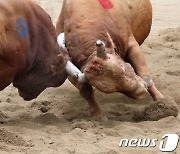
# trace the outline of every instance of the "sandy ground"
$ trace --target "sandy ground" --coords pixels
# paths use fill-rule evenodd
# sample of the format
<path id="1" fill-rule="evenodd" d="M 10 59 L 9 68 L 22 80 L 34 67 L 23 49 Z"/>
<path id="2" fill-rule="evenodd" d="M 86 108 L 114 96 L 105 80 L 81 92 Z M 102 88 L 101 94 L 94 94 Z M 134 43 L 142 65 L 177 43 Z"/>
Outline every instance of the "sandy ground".
<path id="1" fill-rule="evenodd" d="M 50 88 L 46 90 L 35 100 L 28 102 L 23 101 L 19 96 L 16 89 L 11 86 L 0 92 L 0 154 L 61 154 L 116 154 L 125 153 L 132 154 L 161 153 L 159 149 L 159 143 L 163 135 L 167 133 L 176 133 L 180 135 L 180 116 L 176 117 L 170 116 L 157 121 L 148 121 L 136 122 L 133 118 L 135 113 L 153 102 L 150 97 L 142 100 L 134 100 L 120 94 L 104 94 L 96 90 L 95 95 L 98 102 L 105 113 L 109 120 L 105 123 L 92 121 L 88 111 L 88 105 L 80 96 L 77 90 L 67 81 L 59 88 Z M 148 38 L 142 46 L 146 57 L 149 68 L 155 83 L 160 91 L 168 97 L 168 102 L 167 106 L 175 106 L 176 102 L 180 108 L 180 52 L 180 4 L 179 0 L 152 0 L 154 10 L 152 31 Z M 158 142 L 156 147 L 142 148 L 133 148 L 119 147 L 119 141 L 124 138 L 142 138 L 157 138 Z M 54 24 L 56 22 L 61 6 L 62 0 L 35 0 L 51 15 Z M 155 115 L 159 113 L 159 110 L 167 108 L 161 106 L 159 109 L 152 112 Z M 180 144 L 174 153 L 180 154 Z"/>

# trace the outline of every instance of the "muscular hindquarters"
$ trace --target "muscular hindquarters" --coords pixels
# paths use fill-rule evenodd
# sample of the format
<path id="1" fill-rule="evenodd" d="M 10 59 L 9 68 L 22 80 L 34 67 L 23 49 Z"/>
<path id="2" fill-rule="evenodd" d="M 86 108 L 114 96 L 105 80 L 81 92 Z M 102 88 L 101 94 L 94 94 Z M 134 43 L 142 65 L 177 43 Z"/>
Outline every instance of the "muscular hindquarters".
<path id="1" fill-rule="evenodd" d="M 126 0 L 122 1 L 116 0 L 115 2 L 117 3 L 119 7 L 117 7 L 119 12 L 121 11 L 119 10 L 123 10 L 123 13 L 128 20 L 131 28 L 131 30 L 136 40 L 139 44 L 142 44 L 145 39 L 146 39 L 150 32 L 152 21 L 152 8 L 151 4 L 149 0 Z M 121 20 L 120 18 L 116 24 L 118 25 L 121 24 Z M 118 14 L 116 11 L 112 11 L 114 16 Z M 118 16 L 117 17 L 118 19 Z"/>

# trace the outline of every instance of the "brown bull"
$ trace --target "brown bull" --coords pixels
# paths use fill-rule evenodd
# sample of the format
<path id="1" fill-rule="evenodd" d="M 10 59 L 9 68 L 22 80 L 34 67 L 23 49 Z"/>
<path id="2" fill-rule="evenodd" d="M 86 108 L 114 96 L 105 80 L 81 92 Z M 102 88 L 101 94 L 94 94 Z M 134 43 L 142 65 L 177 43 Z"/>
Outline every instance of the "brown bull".
<path id="1" fill-rule="evenodd" d="M 64 0 L 63 6 L 56 27 L 57 34 L 64 32 L 65 33 L 66 47 L 73 62 L 85 75 L 88 81 L 87 83 L 79 83 L 74 79 L 70 78 L 70 81 L 80 90 L 80 94 L 88 101 L 90 107 L 90 111 L 92 115 L 99 118 L 104 118 L 103 113 L 95 101 L 92 85 L 101 91 L 108 93 L 113 92 L 120 92 L 125 94 L 130 97 L 136 98 L 140 98 L 146 95 L 147 91 L 150 93 L 154 100 L 158 100 L 163 98 L 163 96 L 155 87 L 151 79 L 143 53 L 140 46 L 149 34 L 152 21 L 152 8 L 149 0 L 74 0 Z"/>
<path id="2" fill-rule="evenodd" d="M 26 100 L 30 100 L 36 98 L 42 91 L 48 87 L 55 87 L 59 86 L 64 82 L 67 77 L 67 74 L 65 70 L 65 65 L 68 58 L 67 54 L 64 49 L 58 46 L 56 36 L 55 29 L 52 23 L 50 18 L 44 10 L 34 3 L 29 0 L 0 0 L 0 90 L 2 90 L 6 87 L 12 82 L 14 86 L 18 88 L 20 95 Z M 58 67 L 55 75 L 51 70 L 52 66 Z"/>

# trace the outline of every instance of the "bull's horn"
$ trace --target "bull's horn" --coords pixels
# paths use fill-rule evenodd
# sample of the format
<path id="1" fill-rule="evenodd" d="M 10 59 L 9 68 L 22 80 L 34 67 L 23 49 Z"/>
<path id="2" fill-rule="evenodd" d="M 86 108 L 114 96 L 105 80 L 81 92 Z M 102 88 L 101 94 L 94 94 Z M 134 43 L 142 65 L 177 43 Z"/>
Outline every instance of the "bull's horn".
<path id="1" fill-rule="evenodd" d="M 72 62 L 68 61 L 65 67 L 67 74 L 71 76 L 72 78 L 81 83 L 83 83 L 87 82 L 87 80 L 84 73 L 81 72 Z"/>
<path id="2" fill-rule="evenodd" d="M 79 82 L 80 83 L 86 83 L 87 82 L 87 78 L 86 78 L 84 73 L 79 73 L 81 74 L 75 74 L 73 77 L 73 79 Z"/>
<path id="3" fill-rule="evenodd" d="M 64 48 L 65 48 L 65 37 L 64 33 L 60 33 L 57 38 L 58 45 Z"/>
<path id="4" fill-rule="evenodd" d="M 97 40 L 96 43 L 97 57 L 101 58 L 105 58 L 106 55 L 105 50 L 105 46 L 104 42 L 100 41 L 102 40 Z"/>

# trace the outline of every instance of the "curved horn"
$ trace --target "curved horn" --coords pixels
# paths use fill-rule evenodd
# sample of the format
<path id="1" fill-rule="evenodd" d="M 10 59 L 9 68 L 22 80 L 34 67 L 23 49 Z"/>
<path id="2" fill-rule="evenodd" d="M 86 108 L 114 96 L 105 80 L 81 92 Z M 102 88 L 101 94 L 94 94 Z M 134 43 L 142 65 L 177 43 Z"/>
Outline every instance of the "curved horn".
<path id="1" fill-rule="evenodd" d="M 64 33 L 60 33 L 57 38 L 57 41 L 58 45 L 64 48 L 65 48 L 65 37 Z"/>
<path id="2" fill-rule="evenodd" d="M 97 57 L 101 58 L 105 58 L 106 55 L 105 50 L 105 46 L 104 42 L 100 41 L 102 40 L 97 40 L 96 43 Z"/>
<path id="3" fill-rule="evenodd" d="M 65 69 L 68 75 L 70 75 L 72 78 L 81 83 L 83 83 L 87 82 L 87 80 L 84 73 L 81 72 L 72 62 L 68 61 L 65 67 Z"/>

